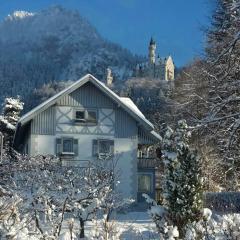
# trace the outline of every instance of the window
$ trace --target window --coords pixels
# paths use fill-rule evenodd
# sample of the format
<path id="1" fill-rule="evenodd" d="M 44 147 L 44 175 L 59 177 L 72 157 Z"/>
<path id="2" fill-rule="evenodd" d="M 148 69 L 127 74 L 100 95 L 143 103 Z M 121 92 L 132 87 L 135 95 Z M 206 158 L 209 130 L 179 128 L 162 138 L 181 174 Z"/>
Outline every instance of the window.
<path id="1" fill-rule="evenodd" d="M 77 121 L 81 121 L 85 122 L 85 111 L 79 111 L 79 110 L 75 112 L 75 120 Z"/>
<path id="2" fill-rule="evenodd" d="M 73 153 L 73 138 L 63 138 L 62 143 L 62 152 L 71 153 Z"/>
<path id="3" fill-rule="evenodd" d="M 87 116 L 88 114 L 87 119 L 88 122 L 96 123 L 97 121 L 97 116 L 96 111 L 87 111 Z"/>
<path id="4" fill-rule="evenodd" d="M 75 122 L 82 123 L 92 123 L 96 124 L 97 122 L 97 111 L 95 110 L 76 110 L 75 113 Z"/>
<path id="5" fill-rule="evenodd" d="M 150 174 L 139 174 L 138 177 L 138 192 L 140 192 L 147 193 L 152 192 L 152 175 Z"/>
<path id="6" fill-rule="evenodd" d="M 69 154 L 74 155 L 78 155 L 78 139 L 76 139 L 69 137 L 64 137 L 60 138 L 57 138 L 56 141 L 56 154 L 59 155 L 64 155 Z"/>
<path id="7" fill-rule="evenodd" d="M 99 150 L 98 148 L 99 155 L 100 154 L 110 154 L 111 152 L 111 141 L 107 140 L 99 140 L 98 145 Z"/>
<path id="8" fill-rule="evenodd" d="M 113 140 L 103 139 L 99 139 L 97 140 L 93 140 L 93 156 L 101 157 L 108 156 L 113 156 L 114 152 L 114 142 Z"/>

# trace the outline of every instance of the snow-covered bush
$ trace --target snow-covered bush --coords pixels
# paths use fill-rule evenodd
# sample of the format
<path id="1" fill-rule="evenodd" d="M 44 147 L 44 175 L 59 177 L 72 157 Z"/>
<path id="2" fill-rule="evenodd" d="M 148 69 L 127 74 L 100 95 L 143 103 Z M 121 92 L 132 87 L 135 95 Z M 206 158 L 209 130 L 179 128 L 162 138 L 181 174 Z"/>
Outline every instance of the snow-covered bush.
<path id="1" fill-rule="evenodd" d="M 201 220 L 197 222 L 193 222 L 187 226 L 186 234 L 184 238 L 186 240 L 195 240 L 199 239 L 206 240 L 216 240 L 214 239 L 225 240 L 236 239 L 236 240 L 240 239 L 240 215 L 238 214 L 230 214 L 221 216 L 217 215 L 213 217 L 210 209 L 206 208 L 202 210 L 202 216 L 203 216 Z"/>
<path id="2" fill-rule="evenodd" d="M 145 198 L 147 203 L 150 204 L 150 208 L 148 211 L 148 212 L 156 226 L 157 231 L 159 234 L 160 239 L 173 240 L 178 239 L 179 235 L 179 232 L 177 227 L 172 225 L 173 221 L 172 223 L 171 217 L 167 208 L 163 206 L 159 205 L 157 205 L 156 201 L 150 198 L 147 194 L 143 194 L 144 199 Z"/>
<path id="3" fill-rule="evenodd" d="M 102 207 L 110 192 L 114 179 L 114 174 L 111 169 L 99 164 L 91 164 L 86 168 L 80 168 L 62 167 L 58 159 L 52 156 L 40 156 L 32 157 L 19 155 L 16 161 L 9 160 L 8 156 L 4 156 L 4 158 L 0 165 L 0 186 L 11 190 L 20 200 L 16 201 L 13 194 L 5 197 L 0 195 L 0 216 L 4 215 L 19 216 L 17 219 L 22 230 L 17 232 L 30 232 L 26 239 L 30 239 L 30 235 L 35 238 L 47 240 L 49 239 L 53 240 L 65 236 L 61 233 L 64 221 L 73 217 L 79 220 L 79 229 L 73 232 L 73 224 L 68 224 L 70 236 L 84 237 L 84 223 L 91 220 L 97 215 L 102 214 Z M 5 219 L 4 222 L 0 220 L 0 230 L 4 230 L 3 234 L 6 235 L 14 231 L 9 227 L 4 229 Z M 9 209 L 13 209 L 10 204 L 13 204 L 15 211 L 13 215 Z M 18 229 L 16 225 L 13 229 Z"/>
<path id="4" fill-rule="evenodd" d="M 20 231 L 22 236 L 27 236 L 27 230 L 28 218 L 25 216 L 20 216 L 19 207 L 21 206 L 22 200 L 20 197 L 10 191 L 5 189 L 1 186 L 0 187 L 0 239 L 16 239 Z"/>

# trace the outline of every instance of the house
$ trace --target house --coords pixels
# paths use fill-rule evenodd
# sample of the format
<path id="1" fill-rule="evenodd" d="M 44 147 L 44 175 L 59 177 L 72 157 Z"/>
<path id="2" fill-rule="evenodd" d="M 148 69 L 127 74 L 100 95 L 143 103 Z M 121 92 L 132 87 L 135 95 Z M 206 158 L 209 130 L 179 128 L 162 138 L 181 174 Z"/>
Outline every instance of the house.
<path id="1" fill-rule="evenodd" d="M 151 157 L 151 146 L 159 142 L 161 138 L 154 130 L 153 124 L 149 122 L 132 101 L 128 98 L 119 97 L 103 83 L 90 74 L 88 74 L 67 88 L 52 97 L 21 117 L 18 123 L 14 141 L 14 147 L 21 152 L 32 156 L 50 154 L 58 156 L 64 166 L 84 167 L 88 161 L 97 161 L 99 157 L 108 154 L 118 155 L 118 167 L 121 173 L 120 180 L 119 189 L 125 197 L 141 200 L 142 193 L 146 192 L 154 197 L 155 193 L 155 177 L 156 159 Z"/>

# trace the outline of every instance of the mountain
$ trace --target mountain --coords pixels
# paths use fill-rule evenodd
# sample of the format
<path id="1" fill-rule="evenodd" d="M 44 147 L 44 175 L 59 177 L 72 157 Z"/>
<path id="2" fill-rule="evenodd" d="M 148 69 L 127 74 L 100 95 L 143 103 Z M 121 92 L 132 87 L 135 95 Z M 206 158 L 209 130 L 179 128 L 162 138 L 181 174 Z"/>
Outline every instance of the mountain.
<path id="1" fill-rule="evenodd" d="M 0 101 L 6 96 L 11 96 L 20 95 L 28 105 L 31 100 L 31 92 L 50 82 L 57 82 L 65 80 L 75 81 L 83 75 L 90 72 L 100 79 L 105 79 L 106 71 L 107 66 L 111 68 L 116 81 L 126 80 L 132 74 L 132 70 L 140 58 L 132 54 L 127 50 L 118 45 L 104 39 L 91 24 L 76 11 L 68 10 L 60 6 L 56 6 L 36 13 L 31 13 L 23 11 L 17 11 L 12 14 L 7 16 L 0 24 Z"/>

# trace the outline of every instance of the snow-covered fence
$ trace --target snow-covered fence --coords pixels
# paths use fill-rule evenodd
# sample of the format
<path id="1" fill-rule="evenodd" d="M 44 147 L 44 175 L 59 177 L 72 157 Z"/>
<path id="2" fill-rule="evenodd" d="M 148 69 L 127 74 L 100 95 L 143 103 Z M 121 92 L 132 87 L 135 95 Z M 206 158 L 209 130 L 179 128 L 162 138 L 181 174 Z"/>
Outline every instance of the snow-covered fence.
<path id="1" fill-rule="evenodd" d="M 204 203 L 205 207 L 210 208 L 210 209 L 218 212 L 231 213 L 239 213 L 240 211 L 240 192 L 209 192 L 204 194 Z"/>

